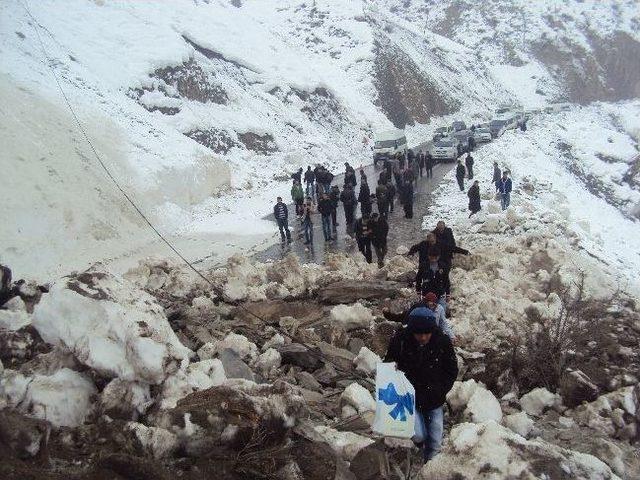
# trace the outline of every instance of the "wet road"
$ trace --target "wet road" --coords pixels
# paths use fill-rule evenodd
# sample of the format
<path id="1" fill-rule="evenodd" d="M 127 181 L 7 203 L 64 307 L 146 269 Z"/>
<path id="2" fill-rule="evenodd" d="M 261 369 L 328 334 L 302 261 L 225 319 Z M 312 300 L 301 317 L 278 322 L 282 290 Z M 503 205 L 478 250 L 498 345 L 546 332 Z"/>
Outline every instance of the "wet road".
<path id="1" fill-rule="evenodd" d="M 294 243 L 287 245 L 275 244 L 263 251 L 256 253 L 254 258 L 260 261 L 277 260 L 282 258 L 291 252 L 295 253 L 303 263 L 322 263 L 326 253 L 333 253 L 342 252 L 353 253 L 358 251 L 356 242 L 346 232 L 346 225 L 342 203 L 339 203 L 337 217 L 338 223 L 336 240 L 329 242 L 324 241 L 320 214 L 314 214 L 313 223 L 313 234 L 314 242 L 309 245 L 304 245 L 304 236 L 299 220 L 295 218 L 295 205 L 288 205 L 290 216 L 290 227 Z M 430 196 L 446 173 L 455 166 L 455 162 L 436 165 L 433 170 L 433 178 L 420 177 L 415 188 L 414 207 L 414 214 L 412 219 L 404 219 L 404 211 L 396 195 L 394 212 L 389 214 L 388 219 L 389 224 L 388 247 L 390 253 L 394 251 L 399 244 L 409 245 L 418 241 L 422 237 L 421 230 L 422 219 L 428 210 Z M 376 168 L 370 165 L 363 168 L 371 190 L 373 194 L 382 166 Z M 344 182 L 344 173 L 335 177 L 333 183 L 339 186 L 341 190 Z M 425 150 L 429 147 L 429 142 L 414 147 L 414 151 Z M 359 205 L 356 212 L 356 218 L 361 215 Z M 359 192 L 360 181 L 356 187 L 356 196 Z M 372 211 L 378 211 L 375 203 Z M 359 181 L 359 171 L 355 172 Z M 277 233 L 277 228 L 274 221 L 274 228 Z M 278 242 L 280 237 L 278 232 Z M 272 215 L 268 218 L 273 219 Z"/>

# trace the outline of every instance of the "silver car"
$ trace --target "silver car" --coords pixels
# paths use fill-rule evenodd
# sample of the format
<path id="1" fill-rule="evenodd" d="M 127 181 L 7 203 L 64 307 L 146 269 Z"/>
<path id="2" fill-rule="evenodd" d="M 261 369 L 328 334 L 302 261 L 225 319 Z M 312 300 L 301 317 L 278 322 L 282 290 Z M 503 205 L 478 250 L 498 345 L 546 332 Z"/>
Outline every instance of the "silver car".
<path id="1" fill-rule="evenodd" d="M 457 139 L 450 137 L 445 137 L 434 142 L 431 150 L 431 154 L 433 158 L 437 160 L 448 161 L 455 161 L 458 157 L 460 153 L 459 148 L 459 142 Z"/>

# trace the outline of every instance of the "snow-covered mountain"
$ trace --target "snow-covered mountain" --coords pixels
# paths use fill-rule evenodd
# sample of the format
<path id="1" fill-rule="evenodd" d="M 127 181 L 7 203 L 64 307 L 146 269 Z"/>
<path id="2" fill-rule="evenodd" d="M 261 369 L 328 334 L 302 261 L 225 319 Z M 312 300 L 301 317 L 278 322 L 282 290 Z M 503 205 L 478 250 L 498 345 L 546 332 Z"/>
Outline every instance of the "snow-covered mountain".
<path id="1" fill-rule="evenodd" d="M 0 230 L 4 242 L 0 260 L 12 265 L 18 275 L 46 278 L 101 260 L 116 261 L 152 253 L 167 254 L 103 172 L 58 90 L 52 69 L 94 146 L 123 187 L 150 218 L 192 259 L 206 258 L 214 263 L 233 251 L 266 241 L 273 231 L 263 219 L 276 195 L 288 196 L 288 173 L 314 162 L 339 167 L 346 159 L 356 165 L 370 162 L 370 141 L 374 132 L 392 125 L 406 126 L 411 144 L 425 140 L 434 128 L 456 116 L 472 119 L 486 118 L 497 104 L 512 102 L 531 108 L 560 100 L 618 100 L 638 95 L 638 13 L 633 2 L 478 2 L 233 0 L 227 1 L 120 2 L 79 0 L 26 2 L 10 0 L 0 4 L 1 87 L 7 100 L 2 107 L 3 171 L 10 172 Z"/>

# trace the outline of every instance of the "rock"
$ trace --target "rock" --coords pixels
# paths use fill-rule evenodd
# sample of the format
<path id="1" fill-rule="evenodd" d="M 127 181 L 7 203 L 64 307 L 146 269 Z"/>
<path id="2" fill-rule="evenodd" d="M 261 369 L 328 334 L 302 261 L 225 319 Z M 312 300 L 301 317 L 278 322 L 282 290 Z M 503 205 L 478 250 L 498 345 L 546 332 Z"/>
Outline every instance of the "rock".
<path id="1" fill-rule="evenodd" d="M 258 354 L 258 350 L 257 346 L 243 335 L 233 333 L 229 333 L 224 339 L 214 343 L 213 347 L 208 346 L 206 353 L 208 355 L 212 349 L 214 354 L 219 354 L 225 350 L 228 349 L 234 352 L 243 360 L 249 361 L 255 359 Z M 203 350 L 204 346 L 199 351 Z"/>
<path id="2" fill-rule="evenodd" d="M 354 337 L 353 337 L 348 340 L 347 346 L 348 350 L 357 355 L 360 351 L 366 345 L 364 340 L 360 338 Z"/>
<path id="3" fill-rule="evenodd" d="M 80 274 L 64 278 L 55 284 L 34 308 L 33 324 L 45 342 L 63 347 L 72 352 L 79 362 L 93 369 L 97 374 L 106 378 L 119 378 L 129 381 L 139 381 L 151 384 L 159 384 L 173 371 L 189 358 L 192 352 L 180 343 L 165 317 L 164 310 L 155 299 L 126 280 L 101 271 L 89 270 Z"/>
<path id="4" fill-rule="evenodd" d="M 320 383 L 313 375 L 305 371 L 301 371 L 296 373 L 295 377 L 299 385 L 304 388 L 309 390 L 316 391 L 321 391 L 322 387 Z"/>
<path id="5" fill-rule="evenodd" d="M 353 353 L 345 349 L 339 348 L 325 342 L 317 342 L 317 346 L 324 361 L 332 364 L 342 371 L 351 371 L 355 357 Z"/>
<path id="6" fill-rule="evenodd" d="M 4 330 L 0 329 L 0 359 L 9 362 L 15 359 L 23 361 L 33 357 L 38 347 L 35 337 L 39 335 L 30 327 L 26 327 L 15 330 Z"/>
<path id="7" fill-rule="evenodd" d="M 314 378 L 321 384 L 326 386 L 330 386 L 335 384 L 338 374 L 334 366 L 330 364 L 326 364 L 326 365 L 319 369 L 314 371 L 313 374 Z"/>
<path id="8" fill-rule="evenodd" d="M 13 410 L 5 409 L 0 411 L 0 445 L 8 448 L 13 454 L 22 459 L 27 459 L 35 456 L 46 446 L 49 436 L 51 425 L 46 421 L 34 418 L 27 417 Z"/>
<path id="9" fill-rule="evenodd" d="M 297 437 L 294 442 L 291 453 L 296 462 L 296 466 L 300 473 L 300 477 L 293 477 L 298 479 L 325 480 L 335 480 L 336 476 L 338 460 L 334 451 L 328 443 L 320 440 L 313 441 L 302 437 Z"/>
<path id="10" fill-rule="evenodd" d="M 383 281 L 376 282 L 349 280 L 345 280 L 333 283 L 318 290 L 318 301 L 324 304 L 351 304 L 357 301 L 368 300 L 379 300 L 387 298 L 394 298 L 398 296 L 398 292 L 402 285 L 395 282 Z"/>
<path id="11" fill-rule="evenodd" d="M 473 394 L 479 387 L 484 387 L 473 379 L 468 380 L 463 382 L 458 381 L 454 382 L 452 389 L 447 393 L 446 398 L 448 403 L 454 412 L 460 411 L 465 408 Z"/>
<path id="12" fill-rule="evenodd" d="M 262 347 L 262 351 L 265 351 L 271 348 L 280 349 L 278 348 L 286 344 L 285 339 L 281 334 L 277 333 L 276 334 L 264 343 Z"/>
<path id="13" fill-rule="evenodd" d="M 227 378 L 240 378 L 252 381 L 255 381 L 255 376 L 249 367 L 241 358 L 236 351 L 226 348 L 219 353 L 218 359 L 221 361 L 224 368 L 224 372 Z"/>
<path id="14" fill-rule="evenodd" d="M 349 469 L 355 476 L 357 480 L 374 480 L 392 478 L 392 472 L 386 448 L 383 440 L 378 440 L 373 443 L 359 450 L 351 462 Z"/>
<path id="15" fill-rule="evenodd" d="M 228 378 L 234 378 L 227 376 L 223 362 L 219 359 L 210 359 L 197 362 L 190 363 L 186 369 L 186 375 L 187 381 L 192 389 L 201 390 L 220 385 Z"/>
<path id="16" fill-rule="evenodd" d="M 4 265 L 0 264 L 0 306 L 2 306 L 13 296 L 12 289 L 12 272 L 10 268 Z"/>
<path id="17" fill-rule="evenodd" d="M 544 388 L 537 388 L 520 397 L 520 403 L 522 408 L 527 414 L 535 416 L 540 416 L 545 409 L 554 407 L 559 405 L 563 402 L 559 395 L 550 392 Z"/>
<path id="18" fill-rule="evenodd" d="M 374 319 L 374 317 L 370 309 L 359 303 L 356 303 L 352 305 L 338 305 L 332 308 L 330 312 L 331 320 L 347 331 L 363 328 L 369 328 Z"/>
<path id="19" fill-rule="evenodd" d="M 336 453 L 344 460 L 351 461 L 362 448 L 364 448 L 374 442 L 374 440 L 357 434 L 352 432 L 341 432 L 327 426 L 321 425 L 315 427 L 315 431 L 321 435 L 325 442 L 329 444 Z"/>
<path id="20" fill-rule="evenodd" d="M 98 406 L 100 412 L 107 415 L 111 418 L 126 420 L 137 420 L 140 415 L 144 414 L 152 402 L 150 394 L 149 385 L 118 379 L 114 379 L 109 382 L 100 395 Z"/>
<path id="21" fill-rule="evenodd" d="M 281 346 L 278 350 L 281 356 L 283 364 L 288 364 L 300 367 L 307 371 L 313 371 L 319 368 L 322 362 L 320 360 L 317 356 L 310 353 L 310 349 L 303 345 L 298 343 L 293 343 Z"/>
<path id="22" fill-rule="evenodd" d="M 177 436 L 165 429 L 156 427 L 148 427 L 142 424 L 134 422 L 129 422 L 126 427 L 135 433 L 136 438 L 139 442 L 142 453 L 155 459 L 161 459 L 169 457 L 177 450 L 179 443 Z"/>
<path id="23" fill-rule="evenodd" d="M 19 296 L 15 296 L 9 300 L 3 305 L 3 309 L 13 312 L 27 312 L 27 307 L 23 299 Z"/>
<path id="24" fill-rule="evenodd" d="M 504 425 L 510 429 L 514 432 L 526 438 L 529 434 L 533 428 L 534 424 L 533 420 L 524 412 L 519 412 L 509 415 L 504 418 Z"/>
<path id="25" fill-rule="evenodd" d="M 281 364 L 281 356 L 279 352 L 272 348 L 266 349 L 266 351 L 259 355 L 254 365 L 261 372 L 265 375 L 269 375 L 279 368 Z"/>
<path id="26" fill-rule="evenodd" d="M 341 396 L 342 401 L 356 409 L 358 413 L 361 413 L 369 411 L 375 411 L 376 407 L 376 403 L 372 395 L 368 390 L 357 383 L 351 383 L 344 391 Z"/>
<path id="27" fill-rule="evenodd" d="M 376 354 L 367 348 L 368 347 L 363 346 L 360 350 L 358 354 L 354 359 L 354 363 L 356 366 L 356 370 L 369 374 L 375 373 L 377 364 L 382 362 L 382 359 Z"/>
<path id="28" fill-rule="evenodd" d="M 465 423 L 454 426 L 446 440 L 442 452 L 426 464 L 421 471 L 418 478 L 423 480 L 466 479 L 501 479 L 512 478 L 535 479 L 542 478 L 553 479 L 570 478 L 612 480 L 617 478 L 606 464 L 593 456 L 562 448 L 540 439 L 529 441 L 494 422 L 478 424 Z"/>
<path id="29" fill-rule="evenodd" d="M 567 407 L 572 408 L 584 402 L 589 402 L 595 400 L 599 393 L 599 389 L 581 370 L 568 370 L 562 377 L 558 391 L 562 398 L 563 402 Z"/>

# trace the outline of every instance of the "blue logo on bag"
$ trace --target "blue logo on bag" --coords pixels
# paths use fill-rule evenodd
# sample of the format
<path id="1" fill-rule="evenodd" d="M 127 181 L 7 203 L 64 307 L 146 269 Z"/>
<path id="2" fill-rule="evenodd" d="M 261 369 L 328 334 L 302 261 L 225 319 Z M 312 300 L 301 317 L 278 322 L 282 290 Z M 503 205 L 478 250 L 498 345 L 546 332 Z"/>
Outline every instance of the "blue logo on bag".
<path id="1" fill-rule="evenodd" d="M 405 410 L 412 416 L 414 412 L 414 397 L 410 392 L 403 395 L 398 394 L 393 384 L 389 383 L 386 388 L 378 390 L 378 400 L 383 402 L 387 405 L 396 405 L 389 413 L 389 414 L 394 420 L 407 421 Z"/>

